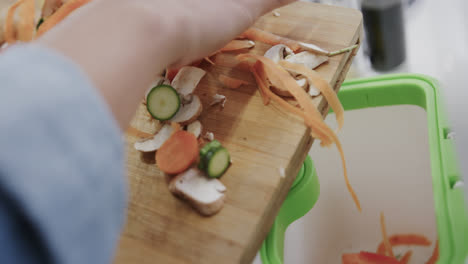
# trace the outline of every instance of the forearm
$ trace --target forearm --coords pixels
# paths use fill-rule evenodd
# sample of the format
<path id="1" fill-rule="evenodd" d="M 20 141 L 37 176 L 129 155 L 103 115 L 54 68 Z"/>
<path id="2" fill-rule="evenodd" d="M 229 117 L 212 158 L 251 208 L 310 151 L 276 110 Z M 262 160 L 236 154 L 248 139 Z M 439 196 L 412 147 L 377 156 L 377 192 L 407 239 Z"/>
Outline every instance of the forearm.
<path id="1" fill-rule="evenodd" d="M 108 103 L 121 128 L 125 129 L 131 118 L 137 105 L 145 91 L 158 72 L 162 71 L 164 67 L 178 60 L 174 45 L 170 45 L 175 36 L 171 36 L 171 29 L 163 25 L 164 21 L 155 19 L 148 21 L 150 17 L 143 8 L 138 8 L 133 4 L 112 6 L 103 1 L 97 1 L 85 7 L 82 11 L 70 16 L 65 23 L 59 25 L 37 41 L 63 54 L 70 58 L 85 71 Z"/>
<path id="2" fill-rule="evenodd" d="M 127 127 L 142 96 L 157 74 L 166 67 L 175 64 L 182 65 L 212 53 L 234 38 L 253 23 L 258 16 L 273 8 L 292 0 L 205 0 L 201 1 L 185 0 L 170 1 L 146 0 L 133 1 L 123 0 L 96 0 L 74 13 L 62 23 L 39 39 L 38 42 L 64 54 L 81 66 L 98 88 L 109 105 L 122 129 Z"/>

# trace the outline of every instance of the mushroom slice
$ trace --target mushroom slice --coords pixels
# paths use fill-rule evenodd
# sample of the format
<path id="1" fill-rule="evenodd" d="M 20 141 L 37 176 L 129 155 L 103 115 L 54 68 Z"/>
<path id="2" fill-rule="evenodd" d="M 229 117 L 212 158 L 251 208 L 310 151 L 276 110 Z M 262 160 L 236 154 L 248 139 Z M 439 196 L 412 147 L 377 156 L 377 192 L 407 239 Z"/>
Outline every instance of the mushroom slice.
<path id="1" fill-rule="evenodd" d="M 309 92 L 308 90 L 309 95 L 313 96 L 317 96 L 321 94 L 321 91 L 312 84 L 309 84 Z"/>
<path id="2" fill-rule="evenodd" d="M 296 78 L 296 83 L 305 90 L 307 91 L 308 89 L 309 88 L 307 79 L 305 77 L 301 77 L 297 79 Z"/>
<path id="3" fill-rule="evenodd" d="M 183 97 L 193 93 L 195 89 L 201 80 L 205 75 L 206 71 L 196 67 L 190 66 L 183 66 L 180 70 L 175 77 L 172 82 L 172 87 L 176 89 L 179 94 Z"/>
<path id="4" fill-rule="evenodd" d="M 306 67 L 310 69 L 314 69 L 324 63 L 328 61 L 328 57 L 327 56 L 319 55 L 314 54 L 310 52 L 305 51 L 296 54 L 290 55 L 285 58 L 285 60 L 292 63 L 301 64 L 305 65 Z"/>
<path id="5" fill-rule="evenodd" d="M 204 136 L 202 137 L 207 140 L 212 141 L 214 140 L 214 134 L 211 132 L 206 132 Z"/>
<path id="6" fill-rule="evenodd" d="M 197 120 L 191 123 L 187 126 L 187 131 L 195 135 L 196 138 L 199 138 L 201 134 L 202 130 L 202 126 L 201 122 Z"/>
<path id="7" fill-rule="evenodd" d="M 276 63 L 277 63 L 281 60 L 284 60 L 285 57 L 292 55 L 294 55 L 293 51 L 288 47 L 282 44 L 279 44 L 272 47 L 268 50 L 266 52 L 263 56 L 272 60 Z"/>
<path id="8" fill-rule="evenodd" d="M 206 177 L 200 170 L 193 168 L 182 173 L 173 178 L 169 185 L 169 190 L 176 196 L 185 200 L 201 214 L 207 216 L 215 214 L 221 210 L 224 204 L 226 188 L 219 180 Z"/>
<path id="9" fill-rule="evenodd" d="M 203 108 L 202 104 L 198 96 L 194 95 L 193 96 L 191 102 L 182 106 L 177 113 L 170 121 L 178 123 L 182 125 L 186 125 L 189 124 L 194 121 L 197 120 L 201 113 Z"/>
<path id="10" fill-rule="evenodd" d="M 134 146 L 136 150 L 144 152 L 150 152 L 157 151 L 171 136 L 174 130 L 174 128 L 170 125 L 166 124 L 160 129 L 158 133 L 157 133 L 151 138 L 135 142 Z"/>
<path id="11" fill-rule="evenodd" d="M 225 104 L 227 100 L 226 96 L 218 94 L 216 94 L 213 96 L 213 100 L 210 105 L 211 106 L 218 104 L 222 104 L 221 105 L 224 109 Z"/>

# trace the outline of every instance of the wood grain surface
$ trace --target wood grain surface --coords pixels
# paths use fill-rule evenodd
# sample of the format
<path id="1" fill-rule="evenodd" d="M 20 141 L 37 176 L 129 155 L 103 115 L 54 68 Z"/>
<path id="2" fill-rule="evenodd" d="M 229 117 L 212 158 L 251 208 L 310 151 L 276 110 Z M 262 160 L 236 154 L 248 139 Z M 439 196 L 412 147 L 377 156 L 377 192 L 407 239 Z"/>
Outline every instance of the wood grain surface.
<path id="1" fill-rule="evenodd" d="M 213 217 L 202 217 L 187 204 L 169 193 L 165 177 L 154 164 L 154 155 L 142 155 L 133 148 L 133 143 L 140 138 L 127 134 L 127 163 L 130 193 L 127 221 L 116 257 L 116 263 L 250 263 L 258 251 L 262 242 L 266 236 L 283 201 L 313 142 L 310 133 L 301 120 L 285 112 L 277 104 L 263 105 L 253 78 L 249 73 L 235 67 L 234 53 L 217 55 L 214 59 L 218 65 L 203 63 L 201 67 L 209 72 L 195 92 L 202 99 L 204 110 L 200 119 L 206 131 L 213 132 L 215 136 L 231 153 L 233 164 L 221 180 L 227 188 L 227 198 L 223 210 Z M 302 2 L 298 2 L 278 10 L 279 18 L 270 13 L 260 19 L 255 26 L 279 35 L 315 44 L 329 50 L 335 50 L 359 43 L 362 27 L 362 18 L 360 12 L 350 9 Z M 333 57 L 327 64 L 321 66 L 317 71 L 338 91 L 356 52 L 348 53 Z M 144 132 L 153 133 L 161 124 L 150 119 L 145 107 L 141 104 L 131 125 Z M 216 79 L 220 73 L 245 80 L 250 83 L 235 90 L 225 88 Z M 209 107 L 213 94 L 224 94 L 228 98 L 224 109 L 219 106 Z M 258 42 L 251 52 L 262 55 L 270 46 Z M 314 101 L 325 116 L 329 106 L 318 96 Z M 285 170 L 285 176 L 280 174 L 281 167 Z"/>

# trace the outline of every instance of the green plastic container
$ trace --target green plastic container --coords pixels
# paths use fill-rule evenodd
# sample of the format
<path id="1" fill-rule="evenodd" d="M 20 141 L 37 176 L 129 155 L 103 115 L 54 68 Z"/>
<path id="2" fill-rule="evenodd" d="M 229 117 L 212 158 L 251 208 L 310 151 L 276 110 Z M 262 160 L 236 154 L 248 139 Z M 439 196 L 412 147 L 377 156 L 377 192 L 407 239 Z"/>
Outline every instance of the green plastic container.
<path id="1" fill-rule="evenodd" d="M 454 188 L 455 183 L 461 179 L 457 163 L 453 141 L 448 136 L 450 128 L 444 108 L 437 81 L 427 76 L 406 74 L 402 75 L 390 75 L 374 78 L 353 80 L 345 83 L 338 95 L 346 111 L 351 110 L 384 106 L 401 105 L 414 105 L 419 106 L 426 110 L 427 116 L 433 191 L 435 213 L 439 240 L 439 249 L 440 255 L 438 263 L 464 264 L 468 256 L 468 215 L 465 204 L 464 194 L 462 188 Z M 260 253 L 263 264 L 283 264 L 283 257 L 284 235 L 287 228 L 291 223 L 303 216 L 315 205 L 319 195 L 319 185 L 317 176 L 311 160 L 307 158 L 273 225 L 272 229 L 263 244 Z"/>

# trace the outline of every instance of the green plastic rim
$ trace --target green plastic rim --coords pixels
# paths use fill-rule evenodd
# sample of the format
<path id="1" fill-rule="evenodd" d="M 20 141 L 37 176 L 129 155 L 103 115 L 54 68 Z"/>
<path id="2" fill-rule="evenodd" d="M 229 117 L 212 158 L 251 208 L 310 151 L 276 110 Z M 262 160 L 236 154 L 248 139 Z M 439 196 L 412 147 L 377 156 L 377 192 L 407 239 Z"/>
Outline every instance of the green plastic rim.
<path id="1" fill-rule="evenodd" d="M 448 119 L 445 113 L 441 95 L 438 89 L 438 83 L 434 79 L 423 75 L 407 74 L 389 75 L 365 79 L 359 79 L 347 82 L 342 87 L 339 96 L 345 110 L 349 110 L 396 105 L 414 105 L 419 106 L 426 110 L 427 116 L 431 166 L 435 212 L 439 242 L 439 263 L 463 264 L 468 256 L 468 215 L 465 204 L 464 194 L 462 188 L 454 188 L 454 183 L 461 179 L 456 157 L 454 143 L 447 135 L 450 130 Z M 312 165 L 311 177 L 307 177 L 308 173 L 304 172 L 302 180 L 294 185 L 284 202 L 269 234 L 263 244 L 260 253 L 263 264 L 283 264 L 283 256 L 284 234 L 288 226 L 294 221 L 301 217 L 315 205 L 319 194 L 318 179 Z M 315 182 L 312 189 L 308 179 Z M 308 165 L 309 157 L 304 164 L 305 169 Z M 299 190 L 305 191 L 302 195 Z"/>
<path id="2" fill-rule="evenodd" d="M 284 237 L 286 229 L 291 223 L 303 216 L 312 209 L 318 199 L 320 192 L 318 177 L 310 157 L 307 157 L 292 186 L 282 206 L 269 234 L 261 247 L 260 254 L 263 264 L 278 264 L 283 263 L 284 241 Z"/>

